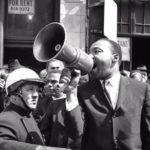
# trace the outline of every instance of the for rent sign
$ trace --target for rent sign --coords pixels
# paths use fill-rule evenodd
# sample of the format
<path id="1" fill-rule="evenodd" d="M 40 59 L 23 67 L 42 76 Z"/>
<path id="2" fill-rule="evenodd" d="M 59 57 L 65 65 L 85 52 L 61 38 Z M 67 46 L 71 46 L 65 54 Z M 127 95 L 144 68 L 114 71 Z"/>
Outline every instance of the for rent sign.
<path id="1" fill-rule="evenodd" d="M 8 0 L 8 13 L 11 14 L 34 14 L 35 4 L 35 0 Z"/>
<path id="2" fill-rule="evenodd" d="M 130 61 L 130 38 L 124 37 L 118 37 L 117 40 L 118 38 L 118 43 L 121 47 L 122 53 L 122 60 L 125 61 Z"/>

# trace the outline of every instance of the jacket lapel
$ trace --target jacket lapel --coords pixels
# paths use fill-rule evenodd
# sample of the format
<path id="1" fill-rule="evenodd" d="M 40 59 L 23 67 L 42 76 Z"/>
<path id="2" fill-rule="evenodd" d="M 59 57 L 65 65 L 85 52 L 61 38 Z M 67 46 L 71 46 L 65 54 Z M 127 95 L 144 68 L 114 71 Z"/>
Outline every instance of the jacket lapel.
<path id="1" fill-rule="evenodd" d="M 117 102 L 116 107 L 115 111 L 116 110 L 119 110 L 117 109 L 122 108 L 121 105 L 122 105 L 124 100 L 126 99 L 129 88 L 128 89 L 129 82 L 128 78 L 123 76 L 121 76 L 120 80 L 119 93 Z"/>

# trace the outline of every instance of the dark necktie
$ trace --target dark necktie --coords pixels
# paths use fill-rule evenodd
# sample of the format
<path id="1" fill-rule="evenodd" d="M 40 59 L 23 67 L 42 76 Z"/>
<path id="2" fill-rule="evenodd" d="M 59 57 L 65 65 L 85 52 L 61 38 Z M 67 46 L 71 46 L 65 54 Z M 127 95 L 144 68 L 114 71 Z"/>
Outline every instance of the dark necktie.
<path id="1" fill-rule="evenodd" d="M 107 89 L 108 84 L 110 84 L 109 81 L 105 80 L 103 80 L 102 84 L 105 97 L 106 96 L 110 103 L 111 103 L 111 100 L 110 95 Z"/>

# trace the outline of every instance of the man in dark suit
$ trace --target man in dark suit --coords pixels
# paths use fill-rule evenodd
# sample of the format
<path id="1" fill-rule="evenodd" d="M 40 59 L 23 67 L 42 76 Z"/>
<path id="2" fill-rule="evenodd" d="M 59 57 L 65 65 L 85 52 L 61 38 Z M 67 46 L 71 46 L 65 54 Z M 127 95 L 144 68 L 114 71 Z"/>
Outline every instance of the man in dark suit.
<path id="1" fill-rule="evenodd" d="M 70 86 L 65 90 L 70 92 L 70 100 L 76 100 L 77 98 L 83 109 L 85 122 L 83 139 L 82 144 L 82 150 L 150 150 L 150 89 L 149 85 L 127 77 L 122 76 L 120 73 L 119 68 L 121 61 L 122 55 L 120 46 L 115 42 L 111 40 L 107 39 L 100 39 L 91 45 L 90 53 L 93 58 L 94 62 L 94 66 L 90 75 L 93 77 L 88 82 L 79 86 L 78 91 L 78 98 L 77 95 L 77 89 L 75 83 L 77 84 L 77 80 L 80 76 L 78 72 L 76 77 L 75 75 L 69 82 Z M 77 70 L 74 71 L 77 72 Z"/>

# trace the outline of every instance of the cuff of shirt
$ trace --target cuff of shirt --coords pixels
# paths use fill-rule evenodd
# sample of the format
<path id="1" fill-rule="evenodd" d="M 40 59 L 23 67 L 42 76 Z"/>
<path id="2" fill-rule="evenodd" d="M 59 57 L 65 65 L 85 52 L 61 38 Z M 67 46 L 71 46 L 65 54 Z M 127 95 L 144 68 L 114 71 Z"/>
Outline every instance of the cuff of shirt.
<path id="1" fill-rule="evenodd" d="M 75 108 L 79 105 L 78 100 L 76 98 L 70 102 L 66 101 L 68 100 L 65 101 L 66 105 L 66 110 L 69 111 L 73 110 Z"/>
<path id="2" fill-rule="evenodd" d="M 47 150 L 45 146 L 44 146 L 38 145 L 40 146 L 37 146 L 35 150 Z"/>

